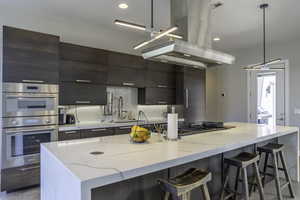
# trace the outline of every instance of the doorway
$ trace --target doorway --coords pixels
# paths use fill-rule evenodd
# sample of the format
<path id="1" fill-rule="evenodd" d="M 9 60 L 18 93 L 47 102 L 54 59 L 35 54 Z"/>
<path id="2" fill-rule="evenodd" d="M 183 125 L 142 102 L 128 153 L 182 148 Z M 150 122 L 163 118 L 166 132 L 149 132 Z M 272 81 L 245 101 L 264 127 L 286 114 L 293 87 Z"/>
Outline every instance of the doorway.
<path id="1" fill-rule="evenodd" d="M 259 124 L 272 125 L 288 125 L 289 121 L 289 84 L 288 61 L 283 61 L 282 63 L 271 65 L 270 70 L 248 71 L 248 122 Z"/>

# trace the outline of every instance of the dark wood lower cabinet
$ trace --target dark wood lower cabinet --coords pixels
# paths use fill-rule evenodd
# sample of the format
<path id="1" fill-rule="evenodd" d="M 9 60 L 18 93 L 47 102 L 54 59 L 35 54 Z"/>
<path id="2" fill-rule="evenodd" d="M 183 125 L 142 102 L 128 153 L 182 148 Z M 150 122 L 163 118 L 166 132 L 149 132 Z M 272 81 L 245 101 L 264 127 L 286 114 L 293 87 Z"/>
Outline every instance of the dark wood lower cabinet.
<path id="1" fill-rule="evenodd" d="M 121 127 L 115 128 L 115 135 L 119 135 L 128 134 L 131 132 L 131 126 L 127 126 L 125 127 Z"/>
<path id="2" fill-rule="evenodd" d="M 1 191 L 8 191 L 8 192 L 27 187 L 38 185 L 40 184 L 40 165 L 38 164 L 33 164 L 35 165 L 31 165 L 13 168 L 5 169 L 4 168 L 1 172 Z"/>
<path id="3" fill-rule="evenodd" d="M 72 130 L 70 131 L 60 131 L 58 135 L 58 137 L 59 141 L 68 140 L 76 139 L 80 139 L 81 137 L 80 131 L 78 130 Z"/>
<path id="4" fill-rule="evenodd" d="M 85 138 L 100 137 L 109 136 L 114 135 L 114 129 L 110 128 L 98 128 L 100 129 L 95 129 L 81 130 L 81 138 Z"/>

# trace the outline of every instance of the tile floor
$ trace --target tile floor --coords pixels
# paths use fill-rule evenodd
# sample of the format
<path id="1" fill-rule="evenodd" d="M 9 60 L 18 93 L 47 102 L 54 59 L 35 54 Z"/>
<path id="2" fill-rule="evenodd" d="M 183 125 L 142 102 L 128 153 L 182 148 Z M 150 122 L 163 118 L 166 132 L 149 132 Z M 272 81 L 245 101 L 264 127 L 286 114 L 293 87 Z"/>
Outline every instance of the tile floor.
<path id="1" fill-rule="evenodd" d="M 0 193 L 0 200 L 40 200 L 40 193 L 39 188 L 31 188 L 33 189 L 24 190 L 17 192 L 7 194 L 3 193 Z M 278 199 L 276 197 L 275 183 L 273 182 L 269 184 L 268 184 L 265 189 L 265 200 L 274 200 Z M 300 200 L 300 183 L 295 183 L 294 186 L 296 197 L 294 200 Z M 287 190 L 284 190 L 284 198 L 282 199 L 286 200 L 290 199 L 288 195 Z M 259 196 L 258 194 L 254 194 L 253 196 L 252 194 L 251 200 L 259 200 Z"/>

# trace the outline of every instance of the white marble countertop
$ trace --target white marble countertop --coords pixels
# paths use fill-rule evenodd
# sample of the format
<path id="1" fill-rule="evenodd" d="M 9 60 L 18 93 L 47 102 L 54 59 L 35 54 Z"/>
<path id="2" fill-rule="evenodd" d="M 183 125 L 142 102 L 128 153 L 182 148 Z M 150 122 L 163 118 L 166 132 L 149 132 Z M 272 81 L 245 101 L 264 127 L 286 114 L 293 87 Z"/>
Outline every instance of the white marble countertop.
<path id="1" fill-rule="evenodd" d="M 42 151 L 46 152 L 52 156 L 63 166 L 86 187 L 90 188 L 97 187 L 139 176 L 164 169 L 190 162 L 252 144 L 278 137 L 298 132 L 298 127 L 285 127 L 279 126 L 271 127 L 260 125 L 245 123 L 228 123 L 225 125 L 232 125 L 237 127 L 231 129 L 192 135 L 183 137 L 177 141 L 165 141 L 156 136 L 151 138 L 149 143 L 141 144 L 131 144 L 127 135 L 110 136 L 106 137 L 67 141 L 48 143 L 42 145 Z M 91 155 L 90 153 L 95 151 L 104 152 L 102 155 Z"/>
<path id="2" fill-rule="evenodd" d="M 105 128 L 122 127 L 136 125 L 137 123 L 138 122 L 124 122 L 120 123 L 108 122 L 82 122 L 84 123 L 80 123 L 69 125 L 59 125 L 59 131 L 66 131 L 77 130 L 90 129 Z M 138 123 L 140 124 L 144 125 L 147 124 L 162 123 L 166 123 L 166 120 L 151 120 L 147 122 L 146 121 L 142 121 Z"/>

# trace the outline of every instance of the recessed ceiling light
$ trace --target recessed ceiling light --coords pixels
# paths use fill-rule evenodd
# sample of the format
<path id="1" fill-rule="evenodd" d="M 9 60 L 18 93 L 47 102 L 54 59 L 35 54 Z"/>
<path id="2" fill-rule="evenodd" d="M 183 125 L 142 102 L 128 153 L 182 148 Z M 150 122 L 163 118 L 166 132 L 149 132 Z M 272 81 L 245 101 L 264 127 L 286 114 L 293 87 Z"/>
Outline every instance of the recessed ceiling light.
<path id="1" fill-rule="evenodd" d="M 186 57 L 191 57 L 191 55 L 187 54 L 182 54 Z"/>
<path id="2" fill-rule="evenodd" d="M 128 4 L 124 3 L 121 3 L 117 6 L 122 9 L 127 9 L 128 8 Z"/>
<path id="3" fill-rule="evenodd" d="M 218 41 L 222 40 L 218 37 L 213 38 L 214 41 Z"/>

